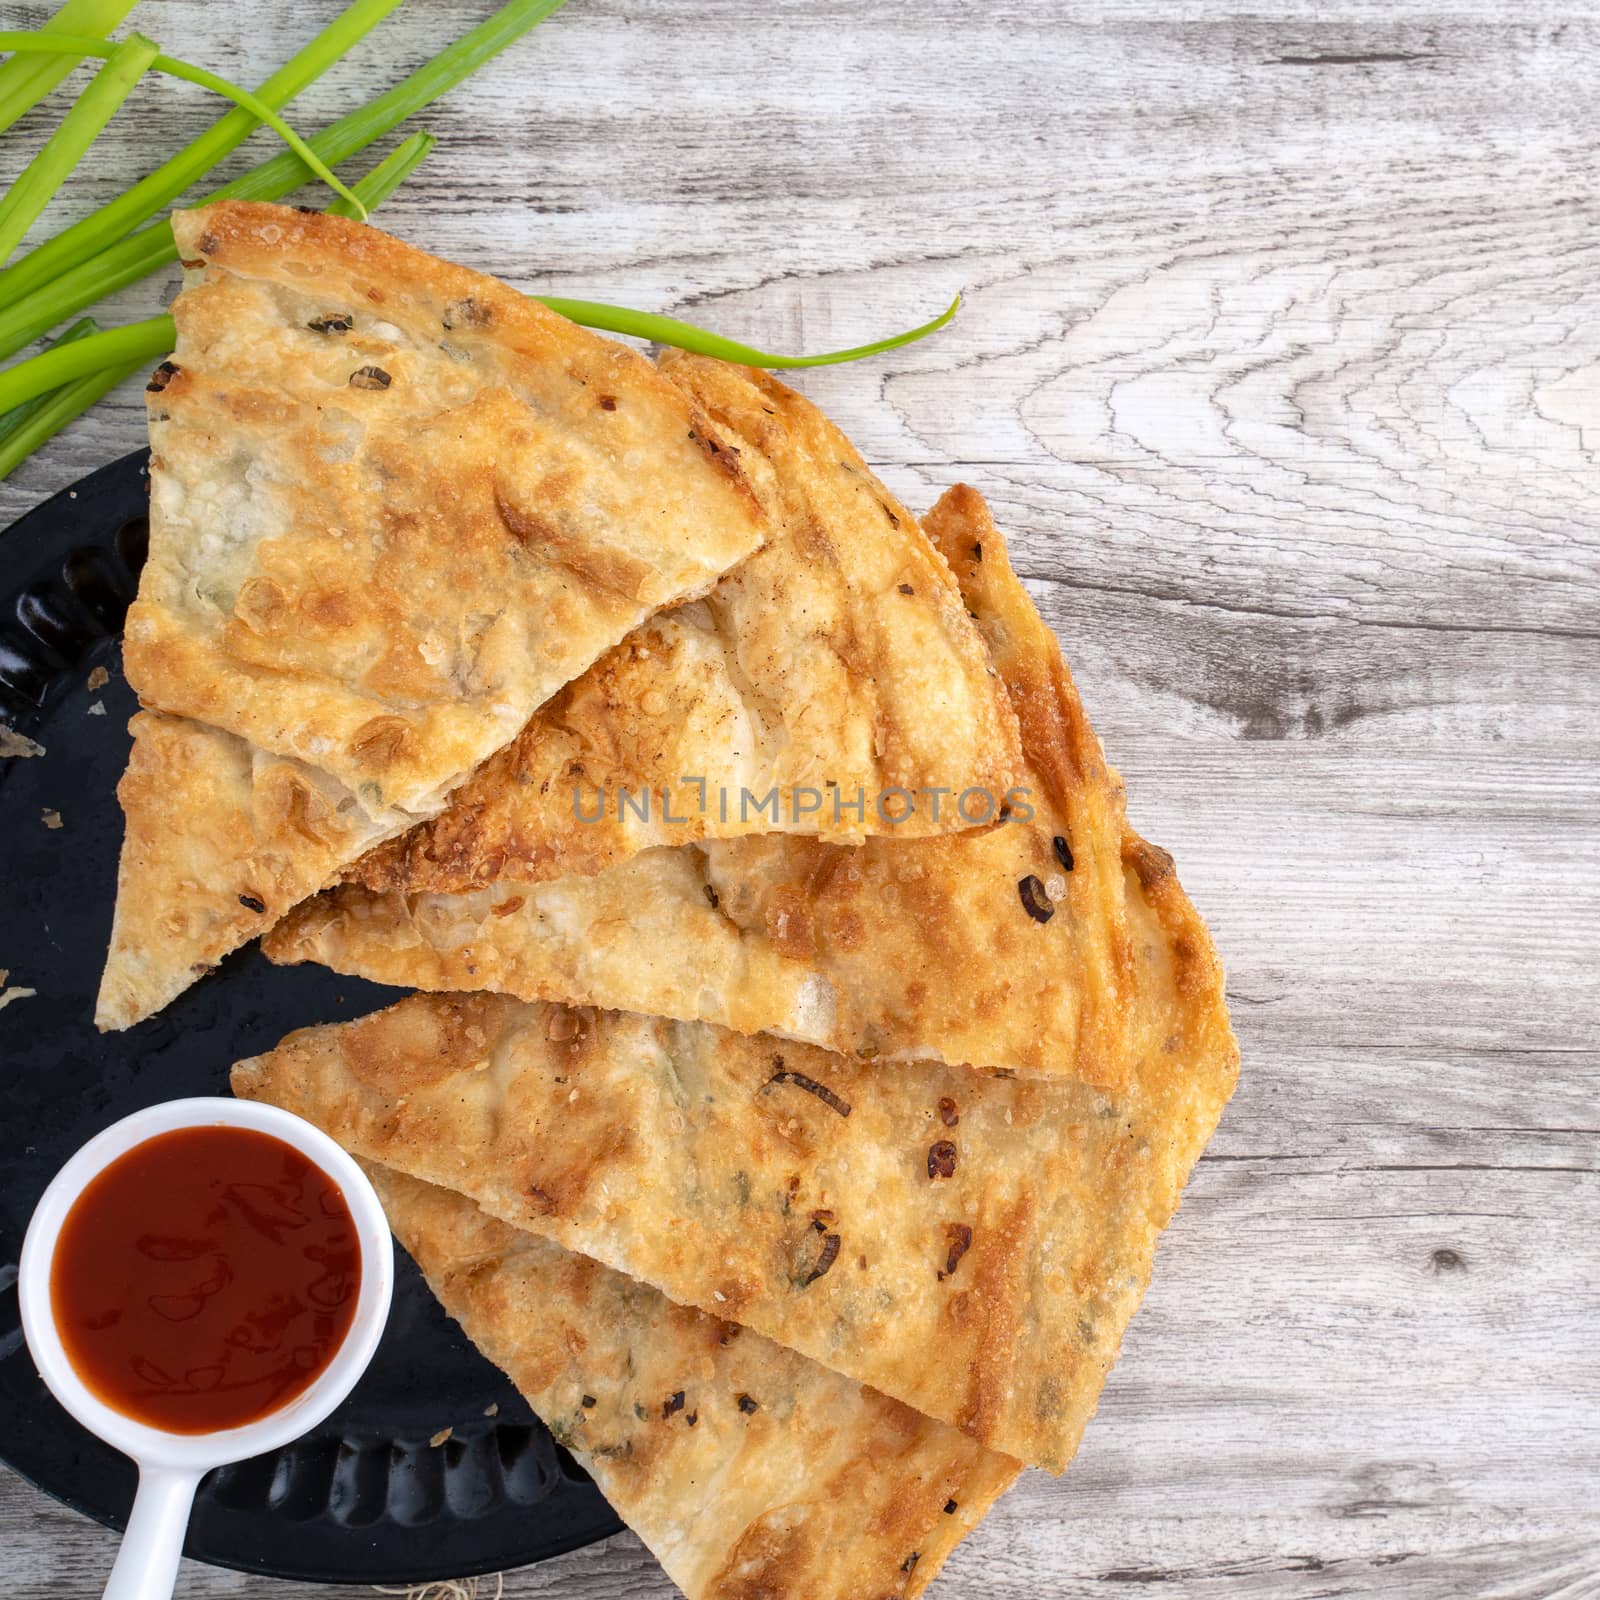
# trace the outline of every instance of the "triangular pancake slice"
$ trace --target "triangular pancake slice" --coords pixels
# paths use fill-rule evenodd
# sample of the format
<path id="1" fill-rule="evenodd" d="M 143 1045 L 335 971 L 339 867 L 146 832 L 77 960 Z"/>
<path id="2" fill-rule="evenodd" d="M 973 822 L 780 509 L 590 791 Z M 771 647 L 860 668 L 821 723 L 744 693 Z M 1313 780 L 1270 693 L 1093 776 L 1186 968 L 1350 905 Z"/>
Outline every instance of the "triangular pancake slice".
<path id="1" fill-rule="evenodd" d="M 145 707 L 221 729 L 262 757 L 298 761 L 351 824 L 347 852 L 329 865 L 320 839 L 286 858 L 299 895 L 310 894 L 359 852 L 440 810 L 452 788 L 521 729 L 531 712 L 657 609 L 700 593 L 762 542 L 769 528 L 732 452 L 688 397 L 639 355 L 567 322 L 496 281 L 437 260 L 367 226 L 281 207 L 232 202 L 176 215 L 173 225 L 190 277 L 174 306 L 178 348 L 150 383 L 151 547 L 125 634 L 125 668 Z M 124 881 L 101 1025 L 125 1026 L 171 995 L 182 970 L 215 962 L 229 945 L 164 952 L 129 895 L 171 902 L 183 847 L 166 874 L 155 819 L 133 819 L 129 830 L 157 842 Z M 218 774 L 208 766 L 193 777 L 173 768 L 172 815 L 212 802 Z M 221 935 L 227 921 L 220 900 L 199 916 Z M 136 759 L 163 768 L 161 752 Z"/>
<path id="2" fill-rule="evenodd" d="M 395 1233 L 467 1336 L 504 1371 L 690 1600 L 899 1600 L 921 1595 L 950 1553 L 1018 1474 L 1018 1463 L 732 1323 L 673 1305 L 656 1291 L 551 1243 L 491 1220 L 461 1196 L 369 1165 Z"/>
<path id="3" fill-rule="evenodd" d="M 235 735 L 185 718 L 141 710 L 131 721 L 134 745 L 117 792 L 126 820 L 113 933 L 95 1019 L 101 1028 L 124 1028 L 165 1005 L 228 952 L 262 931 L 384 832 L 334 779 L 305 763 L 263 752 Z M 392 828 L 407 826 L 398 814 Z"/>
<path id="4" fill-rule="evenodd" d="M 924 524 L 953 570 L 1020 718 L 1026 766 L 1008 820 L 977 832 L 923 840 L 870 839 L 856 849 L 782 834 L 647 851 L 597 876 L 528 883 L 509 876 L 473 893 L 373 892 L 346 884 L 300 907 L 268 937 L 267 954 L 279 961 L 311 960 L 402 987 L 499 992 L 716 1023 L 743 1033 L 773 1032 L 867 1060 L 933 1059 L 1118 1087 L 1129 1069 L 1127 987 L 1133 956 L 1124 913 L 1122 793 L 1086 717 L 1056 642 L 1016 578 L 981 496 L 963 486 L 946 494 Z"/>
<path id="5" fill-rule="evenodd" d="M 888 1067 L 697 1024 L 473 995 L 417 995 L 361 1021 L 292 1034 L 274 1052 L 234 1068 L 234 1093 L 275 1103 L 313 1121 L 357 1154 L 466 1193 L 489 1212 L 655 1285 L 675 1301 L 734 1319 L 1023 1461 L 1060 1472 L 1070 1460 L 1149 1277 L 1156 1244 L 1233 1088 L 1238 1064 L 1213 947 L 1163 854 L 1129 833 L 1123 850 L 1136 966 L 1130 993 L 1132 1073 L 1122 1090 L 992 1077 L 925 1062 Z"/>
<path id="6" fill-rule="evenodd" d="M 147 706 L 210 723 L 327 771 L 366 804 L 423 809 L 519 731 L 532 711 L 654 610 L 700 592 L 762 542 L 768 529 L 736 460 L 689 398 L 637 353 L 585 330 L 495 280 L 433 258 L 375 229 L 324 214 L 232 201 L 175 216 L 173 227 L 191 279 L 173 307 L 179 337 L 172 365 L 151 384 L 151 547 L 127 626 L 127 675 Z"/>
<path id="7" fill-rule="evenodd" d="M 910 513 L 889 494 L 841 432 L 804 398 L 764 373 L 670 351 L 661 363 L 736 452 L 776 531 L 765 547 L 722 579 L 705 600 L 653 618 L 537 713 L 522 734 L 467 782 L 439 817 L 366 857 L 350 873 L 369 887 L 462 892 L 505 877 L 530 881 L 598 872 L 646 848 L 778 831 L 852 842 L 872 833 L 903 839 L 964 830 L 959 796 L 972 812 L 1019 780 L 1015 716 L 948 568 Z"/>

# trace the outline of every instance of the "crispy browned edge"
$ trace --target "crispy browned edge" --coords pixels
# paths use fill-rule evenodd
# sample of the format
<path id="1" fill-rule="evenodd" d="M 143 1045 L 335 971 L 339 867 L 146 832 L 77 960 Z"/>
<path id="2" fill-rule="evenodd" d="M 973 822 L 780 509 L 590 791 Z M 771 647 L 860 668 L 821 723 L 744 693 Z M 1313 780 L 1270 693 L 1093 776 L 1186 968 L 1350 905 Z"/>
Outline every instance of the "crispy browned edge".
<path id="1" fill-rule="evenodd" d="M 951 570 L 989 648 L 1017 716 L 1026 760 L 1042 779 L 1060 807 L 1083 818 L 1087 838 L 1110 843 L 1128 834 L 1122 779 L 1106 761 L 1101 743 L 1090 723 L 1056 635 L 1044 621 L 1012 567 L 1008 546 L 982 494 L 963 482 L 948 488 L 923 519 L 923 527 Z M 1082 953 L 1102 966 L 1098 981 L 1085 984 L 1085 994 L 1096 1002 L 1086 1008 L 1078 1059 L 1087 1063 L 1122 1062 L 1122 1070 L 1082 1072 L 1081 1077 L 1110 1089 L 1128 1081 L 1128 1014 L 1137 977 L 1132 947 L 1123 916 L 1104 916 L 1104 949 L 1085 945 Z M 1069 875 L 1069 893 L 1077 886 Z"/>
<path id="2" fill-rule="evenodd" d="M 923 527 L 951 569 L 968 604 L 975 613 L 1016 712 L 1028 758 L 1060 795 L 1093 792 L 1109 795 L 1115 813 L 1121 812 L 1121 781 L 1105 760 L 1100 740 L 1091 727 L 1058 640 L 1029 599 L 1011 564 L 1008 549 L 980 492 L 960 482 L 946 491 L 924 518 Z"/>
<path id="3" fill-rule="evenodd" d="M 1122 779 L 1106 762 L 1056 638 L 1026 594 L 1011 565 L 1007 547 L 980 492 L 960 482 L 946 491 L 924 519 L 924 526 L 953 571 L 981 620 L 998 619 L 984 631 L 1016 709 L 1028 758 L 1060 794 L 1077 793 L 1096 808 L 1096 820 L 1121 839 L 1122 862 L 1136 877 L 1170 937 L 1181 996 L 1219 1023 L 1224 1054 L 1233 1060 L 1228 1093 L 1236 1079 L 1239 1054 L 1226 1011 L 1223 969 L 1208 929 L 1179 882 L 1172 854 L 1142 838 L 1127 820 Z M 1125 931 L 1117 954 L 1124 985 L 1132 980 L 1134 954 Z"/>
<path id="4" fill-rule="evenodd" d="M 1205 1116 L 1173 1131 L 1182 1176 L 1175 1192 L 1152 1220 L 1164 1230 L 1237 1082 L 1241 1056 L 1227 1013 L 1224 970 L 1208 928 L 1180 884 L 1171 853 L 1143 839 L 1127 820 L 1122 781 L 1105 760 L 1055 636 L 1023 590 L 982 495 L 960 482 L 945 492 L 923 522 L 977 613 L 1016 708 L 1028 758 L 1059 793 L 1077 792 L 1096 812 L 1095 832 L 1119 839 L 1123 871 L 1136 883 L 1167 938 L 1179 1008 L 1177 1050 L 1159 1048 L 1150 1057 L 1145 1074 L 1173 1074 L 1173 1056 L 1191 1061 L 1195 1080 L 1213 1083 Z M 1137 962 L 1130 930 L 1125 922 L 1115 936 L 1117 983 L 1128 1061 L 1140 1045 L 1131 1032 L 1138 1013 Z M 976 1378 L 972 1405 L 978 1413 L 999 1397 L 984 1395 Z"/>

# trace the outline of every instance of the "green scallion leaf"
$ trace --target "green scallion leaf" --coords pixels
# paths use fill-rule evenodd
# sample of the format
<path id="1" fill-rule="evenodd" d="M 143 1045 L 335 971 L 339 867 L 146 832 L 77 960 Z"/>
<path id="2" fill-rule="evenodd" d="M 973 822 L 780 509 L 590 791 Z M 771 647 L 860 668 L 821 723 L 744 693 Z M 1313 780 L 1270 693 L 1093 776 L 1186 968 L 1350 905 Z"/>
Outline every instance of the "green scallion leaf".
<path id="1" fill-rule="evenodd" d="M 437 142 L 434 135 L 420 131 L 409 136 L 355 185 L 355 192 L 367 209 L 375 209 L 385 202 L 431 153 Z M 354 217 L 354 208 L 341 199 L 326 207 L 331 214 Z"/>
<path id="2" fill-rule="evenodd" d="M 77 61 L 69 56 L 17 55 L 0 66 L 0 134 L 7 130 L 72 71 Z M 40 26 L 45 32 L 109 35 L 121 24 L 136 0 L 67 0 L 59 11 Z"/>
<path id="3" fill-rule="evenodd" d="M 351 192 L 276 111 L 247 90 L 203 68 L 157 52 L 148 64 L 155 70 L 205 88 L 233 102 L 270 127 L 322 182 L 353 204 L 357 204 Z M 0 31 L 0 50 L 75 54 L 82 58 L 111 58 L 120 48 L 111 40 L 80 35 Z"/>
<path id="4" fill-rule="evenodd" d="M 0 373 L 0 414 L 42 395 L 96 372 L 153 362 L 171 351 L 176 338 L 172 316 L 164 315 L 121 327 L 95 332 L 68 344 L 55 346 Z"/>
<path id="5" fill-rule="evenodd" d="M 0 359 L 5 359 L 70 316 L 176 260 L 177 252 L 170 225 L 165 221 L 138 234 L 34 291 L 14 306 L 0 311 Z"/>
<path id="6" fill-rule="evenodd" d="M 364 148 L 456 86 L 561 7 L 565 0 L 512 0 L 391 89 L 327 127 L 307 142 L 321 159 L 335 166 Z M 307 168 L 292 153 L 282 153 L 205 196 L 197 205 L 228 199 L 275 200 L 290 192 L 308 179 Z"/>
<path id="7" fill-rule="evenodd" d="M 91 373 L 40 398 L 41 403 L 16 430 L 0 439 L 0 480 L 4 479 L 27 457 L 111 390 L 145 365 L 143 359 Z"/>
<path id="8" fill-rule="evenodd" d="M 53 135 L 0 199 L 0 263 L 10 257 L 27 231 L 160 53 L 155 43 L 137 32 L 116 46 L 90 84 L 81 93 Z"/>
<path id="9" fill-rule="evenodd" d="M 28 419 L 42 409 L 48 402 L 48 395 L 40 395 L 0 415 L 0 443 L 14 436 Z M 91 318 L 82 318 L 73 324 L 46 347 L 53 348 L 75 341 L 97 331 L 99 325 Z"/>
<path id="10" fill-rule="evenodd" d="M 941 315 L 918 327 L 866 345 L 834 352 L 788 357 L 767 353 L 671 317 L 601 303 L 550 296 L 534 296 L 540 303 L 561 315 L 589 327 L 640 338 L 743 365 L 773 369 L 809 368 L 858 360 L 898 348 L 921 339 L 947 325 L 961 305 L 959 294 Z"/>
<path id="11" fill-rule="evenodd" d="M 181 151 L 119 197 L 51 238 L 0 273 L 0 306 L 13 304 L 27 293 L 125 237 L 211 171 L 259 126 L 256 118 L 244 108 L 234 108 Z M 341 58 L 402 0 L 354 0 L 328 26 L 257 88 L 256 97 L 264 103 L 279 109 Z"/>

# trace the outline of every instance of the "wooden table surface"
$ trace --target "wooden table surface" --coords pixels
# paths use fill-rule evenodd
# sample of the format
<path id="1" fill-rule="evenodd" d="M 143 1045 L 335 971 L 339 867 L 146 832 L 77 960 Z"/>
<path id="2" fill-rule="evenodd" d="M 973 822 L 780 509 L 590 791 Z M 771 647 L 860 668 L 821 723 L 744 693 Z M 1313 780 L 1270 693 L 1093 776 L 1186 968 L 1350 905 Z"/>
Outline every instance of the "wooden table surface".
<path id="1" fill-rule="evenodd" d="M 1571 1600 L 1600 1594 L 1600 380 L 1600 23 L 1592 6 L 1367 0 L 1245 9 L 1209 0 L 958 6 L 925 0 L 576 0 L 425 119 L 440 149 L 383 215 L 399 234 L 528 287 L 675 311 L 771 348 L 832 348 L 918 321 L 964 290 L 958 322 L 915 350 L 803 378 L 897 492 L 916 506 L 963 478 L 990 496 L 1032 590 L 1060 635 L 1142 831 L 1170 847 L 1223 952 L 1245 1065 L 1241 1088 L 1191 1187 L 1078 1462 L 1060 1481 L 1030 1473 L 953 1560 L 933 1595 L 1259 1600 L 1374 1593 L 1409 1600 Z M 253 81 L 335 10 L 334 0 L 143 0 L 138 24 L 177 52 Z M 0 1591 L 43 1598 L 99 1592 L 112 1538 L 8 1475 L 0 1481 Z M 487 0 L 413 0 L 296 108 L 302 128 L 342 112 L 488 10 Z M 207 118 L 199 95 L 167 83 L 141 93 L 58 215 L 106 197 Z M 0 486 L 1 519 L 143 439 L 143 408 L 133 385 Z M 629 1536 L 505 1579 L 505 1595 L 642 1600 L 673 1591 Z M 316 1592 L 188 1565 L 182 1594 L 288 1600 Z M 171 292 L 170 274 L 122 297 L 121 310 L 147 315 Z M 9 3 L 0 21 L 18 27 L 42 8 Z"/>

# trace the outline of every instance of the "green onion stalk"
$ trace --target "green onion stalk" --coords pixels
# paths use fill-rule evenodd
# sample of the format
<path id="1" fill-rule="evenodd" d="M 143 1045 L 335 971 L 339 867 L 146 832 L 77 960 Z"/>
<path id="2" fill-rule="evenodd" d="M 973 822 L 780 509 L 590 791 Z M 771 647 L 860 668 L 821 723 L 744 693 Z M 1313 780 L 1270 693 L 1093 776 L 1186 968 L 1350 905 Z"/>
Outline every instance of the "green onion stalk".
<path id="1" fill-rule="evenodd" d="M 550 296 L 535 296 L 545 307 L 588 327 L 635 337 L 743 365 L 773 369 L 809 368 L 855 361 L 899 348 L 926 337 L 947 325 L 960 307 L 959 294 L 945 311 L 925 324 L 871 343 L 828 353 L 787 356 L 762 351 L 675 318 L 597 302 Z"/>
<path id="2" fill-rule="evenodd" d="M 557 9 L 564 0 L 513 0 L 384 94 L 345 116 L 306 141 L 319 160 L 334 166 L 356 154 L 456 86 Z M 163 220 L 57 273 L 0 312 L 0 359 L 5 359 L 57 325 L 113 293 L 176 261 L 177 251 L 168 221 Z M 196 205 L 229 199 L 278 200 L 302 185 L 312 173 L 293 152 L 284 152 L 203 196 Z"/>
<path id="3" fill-rule="evenodd" d="M 11 434 L 0 441 L 0 480 L 4 479 L 24 460 L 68 424 L 141 368 L 144 362 L 101 368 L 42 397 L 39 409 Z"/>
<path id="4" fill-rule="evenodd" d="M 239 146 L 260 125 L 250 112 L 237 106 L 173 157 L 120 196 L 37 247 L 0 273 L 0 306 L 14 304 L 20 297 L 120 240 L 162 210 Z M 257 99 L 277 110 L 330 67 L 399 4 L 401 0 L 354 0 L 336 19 L 255 90 Z"/>
<path id="5" fill-rule="evenodd" d="M 47 393 L 36 396 L 0 415 L 0 445 L 17 434 L 26 422 L 48 404 L 51 396 Z M 49 344 L 48 349 L 72 342 L 98 331 L 98 324 L 91 318 L 82 318 L 74 323 Z"/>
<path id="6" fill-rule="evenodd" d="M 12 127 L 18 119 L 54 89 L 73 69 L 78 58 L 68 55 L 17 55 L 0 66 L 0 134 Z M 108 35 L 121 24 L 136 0 L 67 0 L 58 13 L 41 25 L 42 32 Z"/>
<path id="7" fill-rule="evenodd" d="M 0 199 L 0 263 L 9 258 L 27 231 L 158 56 L 158 45 L 136 32 L 111 52 L 102 68 L 77 100 L 51 137 Z"/>
<path id="8" fill-rule="evenodd" d="M 176 242 L 166 219 L 124 237 L 125 230 L 160 210 L 263 121 L 275 129 L 290 148 L 204 196 L 199 205 L 228 199 L 277 200 L 316 175 L 341 196 L 328 210 L 364 219 L 432 149 L 432 137 L 415 134 L 350 190 L 331 170 L 455 86 L 560 7 L 564 0 L 513 0 L 391 89 L 304 141 L 275 111 L 382 18 L 399 0 L 358 0 L 253 95 L 203 70 L 161 55 L 137 35 L 125 45 L 73 32 L 65 25 L 78 0 L 70 0 L 54 21 L 54 37 L 0 32 L 0 48 L 18 51 L 0 70 L 0 129 L 9 106 L 4 76 L 31 52 L 75 59 L 102 55 L 119 68 L 104 68 L 35 165 L 41 168 L 19 196 L 0 202 L 0 244 L 23 231 L 119 102 L 133 67 L 170 72 L 233 98 L 238 108 L 123 196 L 0 273 L 0 360 L 77 312 L 176 260 Z M 79 324 L 38 355 L 0 373 L 0 476 L 116 384 L 171 351 L 176 336 L 172 317 L 162 316 L 105 332 Z M 943 313 L 923 325 L 872 343 L 820 354 L 786 356 L 759 350 L 674 318 L 591 301 L 539 295 L 546 307 L 584 325 L 751 366 L 783 369 L 813 367 L 860 359 L 907 345 L 945 327 L 959 308 L 959 295 Z"/>
<path id="9" fill-rule="evenodd" d="M 158 52 L 147 58 L 148 67 L 207 89 L 229 99 L 255 119 L 269 126 L 314 175 L 348 202 L 359 205 L 352 192 L 273 108 L 249 91 L 205 69 Z M 53 53 L 112 60 L 127 48 L 107 39 L 65 34 L 0 31 L 0 51 Z"/>

